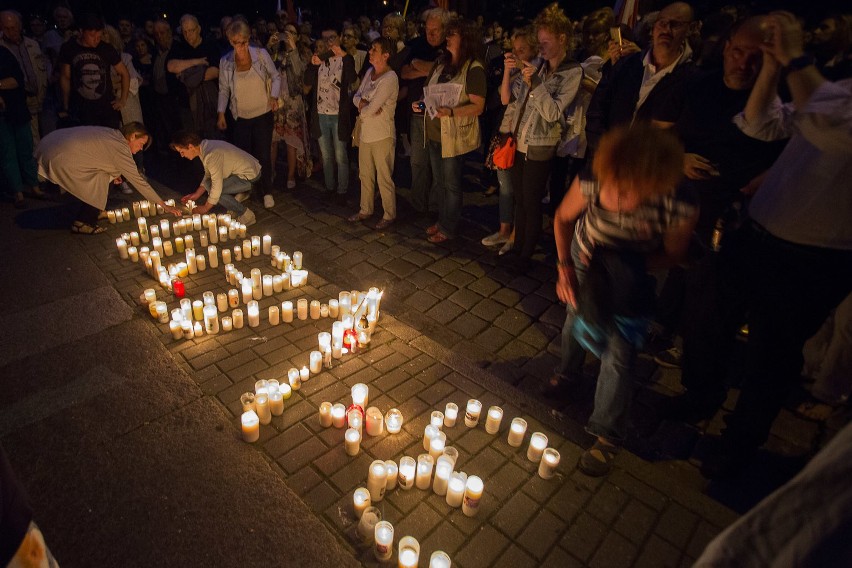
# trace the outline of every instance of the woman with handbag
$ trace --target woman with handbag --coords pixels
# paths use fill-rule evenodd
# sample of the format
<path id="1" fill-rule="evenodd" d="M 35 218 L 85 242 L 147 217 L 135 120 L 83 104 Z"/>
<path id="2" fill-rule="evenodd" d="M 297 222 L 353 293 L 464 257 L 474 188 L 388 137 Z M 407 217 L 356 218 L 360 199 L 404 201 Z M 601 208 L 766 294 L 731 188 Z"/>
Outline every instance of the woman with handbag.
<path id="1" fill-rule="evenodd" d="M 515 244 L 512 252 L 517 254 L 512 260 L 514 268 L 520 272 L 527 269 L 541 233 L 542 215 L 542 201 L 555 154 L 565 125 L 565 110 L 573 101 L 579 90 L 583 74 L 581 66 L 569 59 L 573 25 L 558 5 L 554 3 L 543 10 L 534 21 L 542 62 L 540 67 L 525 62 L 521 71 L 523 80 L 514 96 L 524 101 L 516 122 L 517 148 L 511 176 L 515 200 Z"/>
<path id="2" fill-rule="evenodd" d="M 463 156 L 479 147 L 481 142 L 478 116 L 484 111 L 486 91 L 486 76 L 484 66 L 476 60 L 481 44 L 478 30 L 473 23 L 465 20 L 452 20 L 446 26 L 446 49 L 438 59 L 427 79 L 424 93 L 428 93 L 429 87 L 444 84 L 459 85 L 461 89 L 457 104 L 450 106 L 440 106 L 435 109 L 434 119 L 424 113 L 423 100 L 412 103 L 413 112 L 424 114 L 426 138 L 433 178 L 438 192 L 440 202 L 438 222 L 426 230 L 429 242 L 440 243 L 455 238 L 462 208 L 462 178 Z"/>
<path id="3" fill-rule="evenodd" d="M 512 50 L 504 55 L 504 70 L 500 90 L 501 103 L 506 106 L 497 135 L 492 139 L 489 151 L 489 167 L 496 170 L 499 187 L 498 209 L 500 226 L 498 231 L 483 238 L 481 242 L 485 246 L 503 245 L 510 243 L 506 250 L 511 250 L 514 240 L 512 225 L 514 214 L 514 200 L 510 169 L 505 168 L 506 163 L 494 163 L 494 154 L 501 151 L 508 152 L 507 144 L 514 144 L 517 135 L 516 126 L 520 101 L 511 94 L 520 92 L 523 77 L 520 71 L 526 62 L 537 66 L 541 63 L 537 56 L 538 45 L 533 26 L 527 26 L 516 31 L 512 38 Z"/>
<path id="4" fill-rule="evenodd" d="M 348 218 L 349 222 L 358 222 L 373 216 L 375 188 L 377 180 L 384 212 L 383 217 L 375 227 L 376 230 L 384 230 L 396 220 L 396 203 L 395 186 L 392 178 L 395 156 L 395 142 L 394 113 L 399 89 L 397 74 L 389 67 L 389 60 L 396 51 L 396 44 L 388 37 L 380 37 L 373 40 L 369 54 L 369 61 L 372 66 L 366 73 L 352 101 L 359 113 L 360 128 L 356 127 L 357 140 L 359 160 L 359 174 L 361 185 L 360 211 Z"/>

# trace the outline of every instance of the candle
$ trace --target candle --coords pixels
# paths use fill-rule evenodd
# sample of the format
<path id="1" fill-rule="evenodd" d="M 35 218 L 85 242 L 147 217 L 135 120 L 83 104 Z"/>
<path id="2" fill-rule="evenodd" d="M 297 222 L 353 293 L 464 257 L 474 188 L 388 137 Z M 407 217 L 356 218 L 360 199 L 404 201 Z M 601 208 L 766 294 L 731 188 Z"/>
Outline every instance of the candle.
<path id="1" fill-rule="evenodd" d="M 241 261 L 243 257 L 241 248 L 238 244 L 233 247 L 233 257 L 234 261 Z"/>
<path id="2" fill-rule="evenodd" d="M 196 255 L 195 257 L 196 267 L 198 271 L 205 271 L 206 269 L 206 261 L 204 256 L 202 255 Z"/>
<path id="3" fill-rule="evenodd" d="M 444 415 L 444 426 L 449 428 L 454 426 L 456 422 L 458 413 L 458 405 L 454 403 L 448 402 L 445 408 Z"/>
<path id="4" fill-rule="evenodd" d="M 183 318 L 186 320 L 191 320 L 192 316 L 192 300 L 185 298 L 180 300 L 181 309 L 183 313 Z"/>
<path id="5" fill-rule="evenodd" d="M 439 430 L 443 428 L 444 422 L 444 416 L 443 412 L 435 410 L 431 413 L 430 418 L 430 424 Z"/>
<path id="6" fill-rule="evenodd" d="M 301 382 L 305 382 L 309 380 L 310 376 L 310 371 L 308 367 L 309 366 L 304 366 L 300 369 L 299 374 L 300 372 L 300 378 Z"/>
<path id="7" fill-rule="evenodd" d="M 273 277 L 270 275 L 264 275 L 262 278 L 262 290 L 263 296 L 267 297 L 273 295 Z"/>
<path id="8" fill-rule="evenodd" d="M 339 314 L 339 303 L 337 299 L 330 299 L 328 303 L 328 316 L 332 318 L 337 318 Z"/>
<path id="9" fill-rule="evenodd" d="M 322 368 L 322 353 L 319 351 L 310 351 L 310 372 L 313 374 L 317 374 L 321 372 Z"/>
<path id="10" fill-rule="evenodd" d="M 278 293 L 283 291 L 283 276 L 279 275 L 272 276 L 272 281 L 273 293 Z"/>
<path id="11" fill-rule="evenodd" d="M 126 241 L 122 238 L 118 238 L 116 241 L 117 248 L 121 259 L 128 259 L 129 256 L 127 248 L 128 246 Z"/>
<path id="12" fill-rule="evenodd" d="M 433 484 L 433 492 L 441 497 L 447 494 L 449 479 L 453 472 L 454 466 L 453 460 L 447 456 L 443 455 L 437 459 Z"/>
<path id="13" fill-rule="evenodd" d="M 346 420 L 346 410 L 343 404 L 338 403 L 334 404 L 331 410 L 332 420 L 333 426 L 336 428 L 343 428 L 345 424 Z"/>
<path id="14" fill-rule="evenodd" d="M 366 431 L 369 436 L 378 436 L 382 434 L 384 430 L 384 417 L 381 411 L 376 407 L 369 407 L 366 411 Z"/>
<path id="15" fill-rule="evenodd" d="M 375 532 L 375 527 L 382 519 L 382 513 L 376 506 L 371 506 L 366 508 L 363 512 L 356 530 L 358 535 L 363 543 L 372 545 Z"/>
<path id="16" fill-rule="evenodd" d="M 560 455 L 558 451 L 553 448 L 546 448 L 543 453 L 543 456 L 540 462 L 538 470 L 538 475 L 543 479 L 551 479 L 554 475 L 557 467 L 560 461 Z"/>
<path id="17" fill-rule="evenodd" d="M 332 404 L 329 402 L 322 402 L 319 408 L 319 418 L 321 426 L 325 428 L 331 427 L 333 422 L 332 417 Z"/>
<path id="18" fill-rule="evenodd" d="M 392 558 L 393 552 L 393 548 L 394 530 L 393 525 L 389 522 L 384 520 L 377 523 L 375 527 L 374 536 L 375 545 L 374 546 L 374 556 L 380 562 L 387 562 Z"/>
<path id="19" fill-rule="evenodd" d="M 271 241 L 271 235 L 264 235 L 262 241 L 262 251 L 265 256 L 271 254 L 271 250 L 272 246 Z"/>
<path id="20" fill-rule="evenodd" d="M 216 268 L 219 266 L 218 257 L 218 253 L 216 245 L 209 245 L 208 248 L 208 252 L 209 264 L 211 268 Z"/>
<path id="21" fill-rule="evenodd" d="M 398 467 L 395 461 L 391 460 L 387 460 L 385 463 L 387 473 L 386 492 L 395 489 L 397 483 L 398 477 Z"/>
<path id="22" fill-rule="evenodd" d="M 357 455 L 360 449 L 361 435 L 359 431 L 352 428 L 346 430 L 344 438 L 345 440 L 345 450 L 348 456 L 353 456 Z"/>
<path id="23" fill-rule="evenodd" d="M 431 457 L 436 460 L 442 455 L 446 444 L 446 434 L 442 432 L 438 431 L 438 434 L 431 438 L 429 448 L 429 453 Z"/>
<path id="24" fill-rule="evenodd" d="M 284 408 L 283 397 L 281 393 L 277 387 L 269 392 L 269 403 L 271 414 L 275 416 L 279 416 L 283 414 Z"/>
<path id="25" fill-rule="evenodd" d="M 293 303 L 290 301 L 283 301 L 281 310 L 282 322 L 289 323 L 293 321 Z"/>
<path id="26" fill-rule="evenodd" d="M 303 253 L 300 251 L 294 251 L 292 258 L 293 264 L 296 270 L 300 270 L 302 267 L 303 257 Z"/>
<path id="27" fill-rule="evenodd" d="M 255 408 L 261 424 L 269 424 L 271 420 L 271 412 L 269 404 L 269 398 L 267 392 L 256 394 L 255 403 Z"/>
<path id="28" fill-rule="evenodd" d="M 397 408 L 392 408 L 387 413 L 385 417 L 385 423 L 389 434 L 396 434 L 400 432 L 403 421 L 402 413 Z"/>
<path id="29" fill-rule="evenodd" d="M 255 409 L 255 393 L 250 392 L 246 392 L 241 395 L 240 400 L 243 413 Z"/>
<path id="30" fill-rule="evenodd" d="M 129 246 L 128 249 L 128 255 L 131 262 L 138 262 L 139 258 L 138 250 L 136 246 Z"/>
<path id="31" fill-rule="evenodd" d="M 470 476 L 467 480 L 465 488 L 464 497 L 462 505 L 462 509 L 464 514 L 469 517 L 473 517 L 478 513 L 480 501 L 482 496 L 484 485 L 481 479 L 476 476 Z"/>
<path id="32" fill-rule="evenodd" d="M 425 451 L 429 451 L 431 439 L 438 435 L 439 430 L 431 424 L 428 424 L 424 429 L 424 434 L 422 442 L 423 447 Z"/>
<path id="33" fill-rule="evenodd" d="M 321 304 L 320 307 L 320 316 L 321 318 L 325 318 L 329 317 L 329 309 L 328 304 Z"/>
<path id="34" fill-rule="evenodd" d="M 471 399 L 467 402 L 465 417 L 465 425 L 469 428 L 475 427 L 478 423 L 482 407 L 482 404 L 479 400 Z"/>
<path id="35" fill-rule="evenodd" d="M 291 389 L 295 391 L 300 390 L 301 386 L 301 378 L 299 370 L 296 368 L 291 368 L 288 372 L 288 381 Z"/>
<path id="36" fill-rule="evenodd" d="M 299 320 L 306 320 L 308 317 L 308 299 L 298 299 L 297 302 L 297 316 Z"/>
<path id="37" fill-rule="evenodd" d="M 202 295 L 202 299 L 204 306 L 215 306 L 216 301 L 213 292 L 209 291 L 205 291 Z"/>
<path id="38" fill-rule="evenodd" d="M 261 252 L 261 240 L 259 236 L 251 236 L 251 256 L 259 256 Z"/>
<path id="39" fill-rule="evenodd" d="M 515 447 L 520 447 L 524 439 L 527 427 L 527 423 L 523 418 L 517 417 L 512 420 L 507 441 L 510 446 Z"/>
<path id="40" fill-rule="evenodd" d="M 180 299 L 185 297 L 185 286 L 182 280 L 176 279 L 172 281 L 172 286 L 173 292 L 175 297 Z"/>
<path id="41" fill-rule="evenodd" d="M 221 250 L 222 259 L 222 263 L 225 264 L 230 264 L 232 260 L 232 254 L 230 249 L 226 248 L 223 247 L 222 252 Z"/>
<path id="42" fill-rule="evenodd" d="M 369 388 L 364 383 L 358 383 L 352 386 L 351 391 L 352 400 L 353 404 L 364 408 L 368 405 L 368 400 Z"/>
<path id="43" fill-rule="evenodd" d="M 232 317 L 228 316 L 224 316 L 221 320 L 222 331 L 227 332 L 231 331 L 233 328 L 233 322 Z"/>
<path id="44" fill-rule="evenodd" d="M 546 435 L 540 432 L 536 432 L 532 434 L 528 449 L 527 456 L 528 460 L 534 462 L 538 462 L 541 460 L 544 449 L 547 447 L 548 439 Z"/>
<path id="45" fill-rule="evenodd" d="M 446 502 L 450 507 L 457 508 L 461 506 L 462 504 L 465 488 L 466 480 L 463 473 L 459 472 L 455 472 L 451 474 L 446 495 Z"/>
<path id="46" fill-rule="evenodd" d="M 251 240 L 245 238 L 242 243 L 242 247 L 241 252 L 243 258 L 248 259 L 252 256 L 252 249 Z"/>
<path id="47" fill-rule="evenodd" d="M 432 553 L 430 560 L 429 568 L 451 568 L 451 561 L 447 553 L 439 550 Z"/>
<path id="48" fill-rule="evenodd" d="M 212 305 L 208 305 L 203 308 L 205 332 L 210 335 L 217 334 L 219 331 L 219 321 L 217 308 Z"/>
<path id="49" fill-rule="evenodd" d="M 331 342 L 331 346 L 332 354 L 335 359 L 339 359 L 341 357 L 343 341 L 344 328 L 343 323 L 339 321 L 335 321 L 332 325 Z"/>
<path id="50" fill-rule="evenodd" d="M 279 392 L 281 393 L 283 401 L 290 398 L 292 393 L 292 389 L 288 383 L 284 383 L 279 385 Z"/>
<path id="51" fill-rule="evenodd" d="M 196 300 L 192 302 L 192 310 L 193 316 L 195 320 L 203 320 L 203 302 L 200 300 Z"/>
<path id="52" fill-rule="evenodd" d="M 280 322 L 280 314 L 278 306 L 273 305 L 268 308 L 268 319 L 271 325 L 278 325 Z"/>
<path id="53" fill-rule="evenodd" d="M 138 232 L 134 231 L 130 233 L 130 240 L 131 244 L 138 247 L 141 243 L 141 240 Z"/>
<path id="54" fill-rule="evenodd" d="M 194 230 L 196 231 L 200 231 L 202 227 L 200 214 L 194 214 L 192 218 L 193 226 Z"/>
<path id="55" fill-rule="evenodd" d="M 347 315 L 351 315 L 351 297 L 349 291 L 341 291 L 339 294 L 339 317 L 341 318 Z"/>
<path id="56" fill-rule="evenodd" d="M 444 450 L 443 455 L 451 459 L 454 465 L 458 461 L 459 454 L 458 450 L 452 446 L 445 446 Z"/>
<path id="57" fill-rule="evenodd" d="M 181 339 L 183 336 L 183 332 L 181 326 L 181 322 L 173 320 L 169 322 L 170 331 L 173 339 Z"/>
<path id="58" fill-rule="evenodd" d="M 356 518 L 360 519 L 365 509 L 371 506 L 371 500 L 369 491 L 365 488 L 357 488 L 353 495 L 353 507 Z"/>
<path id="59" fill-rule="evenodd" d="M 434 459 L 428 454 L 420 454 L 417 459 L 417 469 L 415 483 L 418 489 L 428 489 L 431 483 L 431 479 L 434 463 Z"/>
<path id="60" fill-rule="evenodd" d="M 191 235 L 187 235 L 184 239 L 185 249 L 189 250 L 190 249 L 194 249 L 194 241 L 192 236 Z"/>
<path id="61" fill-rule="evenodd" d="M 487 413 L 485 429 L 488 434 L 496 434 L 499 430 L 503 415 L 503 409 L 497 406 L 491 406 Z"/>
<path id="62" fill-rule="evenodd" d="M 380 460 L 374 460 L 370 466 L 368 472 L 367 488 L 370 494 L 371 500 L 374 503 L 381 501 L 383 498 L 386 490 L 387 476 L 387 469 L 384 461 Z"/>
<path id="63" fill-rule="evenodd" d="M 350 428 L 356 429 L 360 432 L 362 431 L 363 423 L 363 416 L 361 408 L 353 405 L 348 408 L 347 413 L 347 423 Z"/>
<path id="64" fill-rule="evenodd" d="M 259 438 L 259 418 L 254 410 L 248 410 L 242 414 L 241 418 L 242 432 L 243 441 L 250 443 L 256 442 Z"/>
<path id="65" fill-rule="evenodd" d="M 400 568 L 413 568 L 419 565 L 420 546 L 417 540 L 411 536 L 406 536 L 401 539 L 399 543 L 398 564 Z"/>
<path id="66" fill-rule="evenodd" d="M 319 319 L 320 315 L 320 310 L 321 306 L 319 300 L 314 300 L 310 302 L 309 308 L 310 318 L 316 320 L 314 319 Z"/>
<path id="67" fill-rule="evenodd" d="M 242 294 L 242 301 L 246 304 L 252 300 L 252 283 L 250 279 L 243 279 L 241 284 Z"/>
<path id="68" fill-rule="evenodd" d="M 244 318 L 243 313 L 241 309 L 234 309 L 232 312 L 233 326 L 235 329 L 239 329 L 243 328 L 244 322 Z"/>
<path id="69" fill-rule="evenodd" d="M 400 459 L 398 471 L 398 482 L 400 487 L 404 490 L 410 490 L 413 486 L 415 482 L 416 463 L 415 459 L 409 456 L 405 456 Z"/>
<path id="70" fill-rule="evenodd" d="M 247 304 L 248 325 L 253 328 L 259 326 L 260 322 L 259 313 L 259 307 L 257 301 L 253 300 Z"/>

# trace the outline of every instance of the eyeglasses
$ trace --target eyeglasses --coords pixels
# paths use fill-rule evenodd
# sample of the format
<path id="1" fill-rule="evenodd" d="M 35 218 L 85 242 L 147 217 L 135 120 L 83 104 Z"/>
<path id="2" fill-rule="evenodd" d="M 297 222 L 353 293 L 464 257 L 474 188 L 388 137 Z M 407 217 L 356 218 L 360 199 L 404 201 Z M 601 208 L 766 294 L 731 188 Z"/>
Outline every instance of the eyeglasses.
<path id="1" fill-rule="evenodd" d="M 662 28 L 669 28 L 673 31 L 677 31 L 682 29 L 688 26 L 690 22 L 662 18 L 655 21 L 655 26 Z"/>
<path id="2" fill-rule="evenodd" d="M 342 38 L 347 39 L 355 39 L 356 37 L 355 35 L 349 34 L 344 34 L 342 37 Z"/>

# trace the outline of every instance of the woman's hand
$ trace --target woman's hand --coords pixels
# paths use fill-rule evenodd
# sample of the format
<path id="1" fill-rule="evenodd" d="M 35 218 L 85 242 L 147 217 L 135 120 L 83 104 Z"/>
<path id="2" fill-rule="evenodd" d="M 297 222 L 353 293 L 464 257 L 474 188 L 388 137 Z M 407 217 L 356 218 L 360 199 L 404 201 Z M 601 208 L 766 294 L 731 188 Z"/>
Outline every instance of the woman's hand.
<path id="1" fill-rule="evenodd" d="M 508 75 L 511 73 L 512 69 L 518 68 L 518 61 L 513 52 L 510 51 L 504 54 L 504 73 Z"/>
<path id="2" fill-rule="evenodd" d="M 217 128 L 221 131 L 225 131 L 227 128 L 227 124 L 224 113 L 219 113 L 217 119 Z"/>
<path id="3" fill-rule="evenodd" d="M 435 118 L 449 117 L 453 116 L 453 109 L 450 107 L 438 107 L 437 109 Z"/>
<path id="4" fill-rule="evenodd" d="M 322 62 L 318 55 L 316 53 L 312 55 L 311 60 L 311 64 L 316 66 L 320 66 Z"/>
<path id="5" fill-rule="evenodd" d="M 692 153 L 686 153 L 684 156 L 684 163 L 683 172 L 686 177 L 693 180 L 705 180 L 712 176 L 719 175 L 718 171 L 710 161 L 702 156 Z"/>
<path id="6" fill-rule="evenodd" d="M 193 214 L 206 214 L 214 205 L 208 202 L 207 203 L 195 207 L 192 211 Z"/>
<path id="7" fill-rule="evenodd" d="M 560 300 L 573 308 L 577 308 L 576 295 L 578 288 L 578 283 L 574 266 L 559 265 L 558 270 L 558 280 L 556 286 L 557 295 Z"/>
<path id="8" fill-rule="evenodd" d="M 181 203 L 185 203 L 190 200 L 197 201 L 203 194 L 205 190 L 204 190 L 203 186 L 198 188 L 195 192 L 185 195 L 181 199 Z"/>
<path id="9" fill-rule="evenodd" d="M 611 40 L 608 45 L 608 55 L 613 64 L 614 64 L 621 58 L 634 53 L 641 51 L 638 45 L 633 42 L 623 39 L 621 44 Z"/>
<path id="10" fill-rule="evenodd" d="M 420 104 L 421 105 L 423 101 L 415 101 L 417 102 L 413 102 L 411 106 L 414 113 L 422 114 L 424 112 L 424 108 L 421 108 Z"/>
<path id="11" fill-rule="evenodd" d="M 278 99 L 273 97 L 269 98 L 268 108 L 273 112 L 277 111 L 279 107 L 278 103 Z"/>
<path id="12" fill-rule="evenodd" d="M 522 62 L 523 66 L 521 70 L 524 82 L 530 87 L 532 83 L 532 78 L 537 70 L 536 66 L 528 62 Z"/>
<path id="13" fill-rule="evenodd" d="M 183 211 L 178 208 L 170 206 L 163 202 L 159 203 L 159 204 L 164 210 L 167 213 L 175 215 L 176 217 L 180 217 L 183 215 Z"/>

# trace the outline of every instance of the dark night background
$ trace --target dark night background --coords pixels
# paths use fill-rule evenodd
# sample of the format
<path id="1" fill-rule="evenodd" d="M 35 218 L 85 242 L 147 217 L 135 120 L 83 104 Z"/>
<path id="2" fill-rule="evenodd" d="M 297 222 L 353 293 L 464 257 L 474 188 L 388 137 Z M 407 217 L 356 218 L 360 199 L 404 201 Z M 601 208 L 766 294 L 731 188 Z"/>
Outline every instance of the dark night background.
<path id="1" fill-rule="evenodd" d="M 270 17 L 276 9 L 276 0 L 134 0 L 127 2 L 119 0 L 90 0 L 40 1 L 12 0 L 1 5 L 16 9 L 25 15 L 40 14 L 50 20 L 50 13 L 56 4 L 65 4 L 76 16 L 90 11 L 102 14 L 110 22 L 115 22 L 119 16 L 129 16 L 139 24 L 145 19 L 166 14 L 169 20 L 176 23 L 183 13 L 194 13 L 206 26 L 217 21 L 224 14 L 242 13 L 252 20 L 257 17 Z M 389 12 L 402 11 L 405 5 L 404 0 L 364 0 L 296 0 L 295 5 L 313 14 L 311 20 L 320 24 L 330 19 L 334 22 L 364 14 L 380 17 Z M 507 25 L 518 12 L 530 18 L 553 0 L 451 0 L 450 7 L 469 17 L 484 14 L 486 21 L 497 20 Z M 800 0 L 757 0 L 750 2 L 737 2 L 729 0 L 698 0 L 691 3 L 699 10 L 699 15 L 729 4 L 751 4 L 759 11 L 785 7 L 812 20 L 833 11 L 849 12 L 849 0 L 826 0 L 807 2 Z M 577 18 L 601 6 L 614 5 L 615 1 L 589 0 L 560 1 L 569 17 Z M 641 0 L 642 12 L 658 9 L 672 0 Z M 426 0 L 411 0 L 408 13 L 416 13 L 427 6 Z M 286 1 L 282 0 L 282 4 L 286 9 Z"/>

